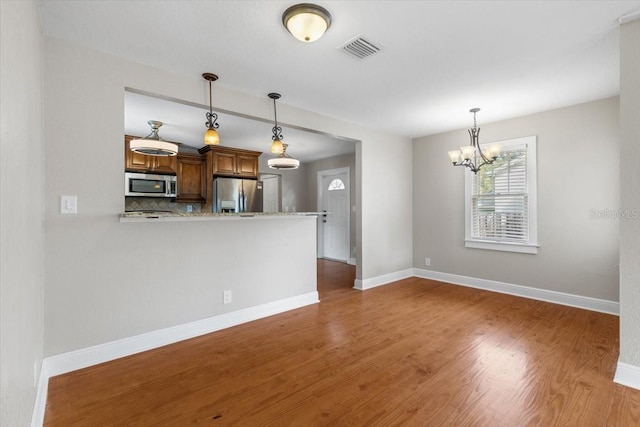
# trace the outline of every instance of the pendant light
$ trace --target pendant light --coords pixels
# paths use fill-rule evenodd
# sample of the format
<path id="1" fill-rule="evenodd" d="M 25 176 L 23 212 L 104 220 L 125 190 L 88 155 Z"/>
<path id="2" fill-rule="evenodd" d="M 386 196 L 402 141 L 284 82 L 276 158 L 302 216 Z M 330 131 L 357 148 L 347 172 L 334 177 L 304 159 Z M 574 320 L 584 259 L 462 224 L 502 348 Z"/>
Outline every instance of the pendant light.
<path id="1" fill-rule="evenodd" d="M 212 107 L 212 83 L 218 79 L 217 75 L 210 73 L 205 73 L 201 76 L 209 82 L 209 100 L 210 110 L 206 113 L 207 123 L 206 121 L 207 130 L 204 136 L 204 145 L 220 145 L 220 140 L 218 132 L 215 130 L 219 128 L 219 125 L 216 121 L 218 117 L 216 113 L 213 112 Z"/>
<path id="2" fill-rule="evenodd" d="M 282 133 L 282 129 L 278 124 L 277 119 L 276 100 L 282 96 L 277 93 L 269 93 L 268 97 L 273 100 L 274 108 L 274 126 L 272 129 L 272 137 L 271 152 L 280 155 L 276 158 L 268 160 L 268 167 L 274 169 L 294 169 L 298 168 L 300 163 L 299 160 L 293 158 L 286 153 L 287 146 L 289 145 L 282 142 L 283 137 Z"/>
<path id="3" fill-rule="evenodd" d="M 152 121 L 147 121 L 151 128 L 151 133 L 144 138 L 134 139 L 130 141 L 130 149 L 131 151 L 147 155 L 156 156 L 175 156 L 178 152 L 178 145 L 174 143 L 168 142 L 159 137 L 158 132 L 163 123 L 158 121 L 151 120 Z"/>
<path id="4" fill-rule="evenodd" d="M 469 168 L 473 173 L 477 173 L 484 165 L 493 163 L 497 159 L 500 154 L 501 148 L 499 144 L 492 144 L 486 147 L 486 153 L 482 151 L 478 138 L 480 129 L 476 124 L 476 114 L 481 108 L 472 108 L 469 112 L 473 113 L 474 121 L 474 127 L 468 130 L 470 138 L 470 145 L 462 147 L 458 150 L 449 151 L 448 153 L 452 163 L 455 166 L 464 166 Z M 479 160 L 483 162 L 478 164 Z"/>
<path id="5" fill-rule="evenodd" d="M 274 110 L 274 126 L 272 129 L 273 135 L 272 137 L 271 152 L 275 154 L 281 154 L 284 150 L 282 141 L 283 137 L 281 127 L 278 126 L 277 119 L 276 100 L 282 96 L 277 93 L 269 93 L 267 96 L 273 100 Z"/>
<path id="6" fill-rule="evenodd" d="M 300 161 L 289 156 L 286 151 L 288 144 L 282 144 L 283 150 L 281 154 L 276 158 L 268 160 L 268 167 L 272 169 L 296 169 L 300 166 Z"/>
<path id="7" fill-rule="evenodd" d="M 312 42 L 318 39 L 327 31 L 331 24 L 331 15 L 327 10 L 320 6 L 313 4 L 303 3 L 291 6 L 283 13 L 282 20 L 283 24 L 288 31 L 297 39 L 304 42 Z"/>

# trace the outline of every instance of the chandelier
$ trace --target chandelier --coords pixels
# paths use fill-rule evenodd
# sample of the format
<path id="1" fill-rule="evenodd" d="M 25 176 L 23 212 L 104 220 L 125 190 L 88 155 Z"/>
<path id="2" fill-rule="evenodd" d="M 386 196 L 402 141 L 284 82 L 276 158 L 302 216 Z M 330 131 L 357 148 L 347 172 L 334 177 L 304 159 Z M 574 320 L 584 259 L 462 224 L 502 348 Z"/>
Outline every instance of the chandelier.
<path id="1" fill-rule="evenodd" d="M 478 138 L 480 130 L 476 124 L 476 114 L 481 108 L 473 108 L 469 111 L 473 113 L 474 121 L 474 127 L 468 130 L 470 137 L 470 145 L 461 147 L 457 150 L 449 151 L 448 153 L 452 163 L 455 166 L 464 166 L 469 168 L 475 175 L 484 165 L 493 163 L 500 154 L 500 145 L 496 144 L 492 144 L 485 147 L 486 152 L 482 152 Z"/>

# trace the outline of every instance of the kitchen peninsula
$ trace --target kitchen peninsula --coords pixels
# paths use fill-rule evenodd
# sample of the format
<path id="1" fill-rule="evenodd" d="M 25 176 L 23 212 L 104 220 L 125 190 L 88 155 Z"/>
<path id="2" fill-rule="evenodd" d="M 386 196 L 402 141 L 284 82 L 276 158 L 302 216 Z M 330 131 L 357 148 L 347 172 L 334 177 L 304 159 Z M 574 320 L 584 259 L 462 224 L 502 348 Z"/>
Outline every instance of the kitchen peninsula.
<path id="1" fill-rule="evenodd" d="M 319 215 L 326 215 L 328 212 L 256 212 L 234 213 L 218 213 L 206 212 L 194 213 L 172 212 L 126 212 L 120 215 L 120 222 L 141 222 L 186 221 L 230 220 L 244 220 L 252 218 L 257 219 L 292 219 L 304 217 L 311 217 L 315 218 Z"/>

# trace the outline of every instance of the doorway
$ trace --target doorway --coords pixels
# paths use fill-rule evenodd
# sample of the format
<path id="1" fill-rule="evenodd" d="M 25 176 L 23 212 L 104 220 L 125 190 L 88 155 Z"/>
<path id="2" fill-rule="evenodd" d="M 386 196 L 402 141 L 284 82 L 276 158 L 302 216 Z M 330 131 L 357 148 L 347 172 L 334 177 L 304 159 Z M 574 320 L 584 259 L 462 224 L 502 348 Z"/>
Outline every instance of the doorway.
<path id="1" fill-rule="evenodd" d="M 319 211 L 328 213 L 320 216 L 318 230 L 318 258 L 324 258 L 349 263 L 350 259 L 350 174 L 350 168 L 342 168 L 320 171 L 317 176 L 318 194 L 317 206 Z"/>
<path id="2" fill-rule="evenodd" d="M 277 174 L 260 174 L 259 178 L 263 183 L 263 212 L 281 212 L 281 176 Z"/>

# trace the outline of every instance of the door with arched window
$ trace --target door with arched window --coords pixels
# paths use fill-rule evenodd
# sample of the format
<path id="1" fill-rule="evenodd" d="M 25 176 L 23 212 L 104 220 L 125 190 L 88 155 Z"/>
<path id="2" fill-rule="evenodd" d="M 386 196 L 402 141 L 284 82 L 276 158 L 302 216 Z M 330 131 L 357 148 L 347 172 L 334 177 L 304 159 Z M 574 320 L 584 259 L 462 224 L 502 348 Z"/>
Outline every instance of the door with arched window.
<path id="1" fill-rule="evenodd" d="M 327 212 L 321 223 L 321 236 L 319 236 L 321 241 L 320 256 L 326 258 L 347 262 L 349 261 L 350 230 L 349 229 L 349 208 L 350 204 L 349 189 L 349 169 L 342 169 L 319 172 L 320 183 L 319 202 L 320 209 Z"/>

